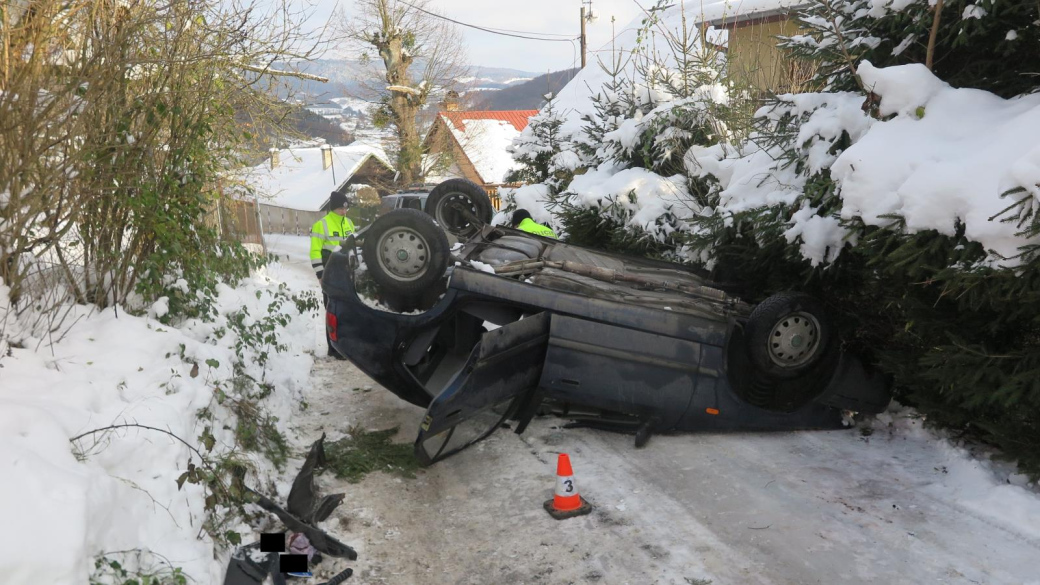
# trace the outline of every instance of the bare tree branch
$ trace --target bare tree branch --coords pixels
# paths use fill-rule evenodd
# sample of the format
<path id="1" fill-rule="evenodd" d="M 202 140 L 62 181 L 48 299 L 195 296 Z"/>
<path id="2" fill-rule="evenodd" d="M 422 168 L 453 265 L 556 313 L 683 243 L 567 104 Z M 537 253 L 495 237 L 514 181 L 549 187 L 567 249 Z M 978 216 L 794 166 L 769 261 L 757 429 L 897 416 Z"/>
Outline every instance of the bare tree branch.
<path id="1" fill-rule="evenodd" d="M 276 77 L 291 77 L 308 80 L 323 82 L 328 82 L 329 78 L 301 72 L 286 71 L 241 64 L 237 65 L 244 70 Z"/>

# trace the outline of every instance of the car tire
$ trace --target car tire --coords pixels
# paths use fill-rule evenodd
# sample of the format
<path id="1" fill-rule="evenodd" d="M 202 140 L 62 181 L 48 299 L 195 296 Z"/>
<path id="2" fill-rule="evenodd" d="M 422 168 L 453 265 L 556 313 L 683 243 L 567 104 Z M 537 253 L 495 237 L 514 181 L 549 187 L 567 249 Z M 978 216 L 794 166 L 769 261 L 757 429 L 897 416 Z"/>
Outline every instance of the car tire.
<path id="1" fill-rule="evenodd" d="M 469 209 L 472 214 L 485 224 L 490 223 L 493 213 L 491 201 L 486 191 L 479 185 L 466 179 L 458 178 L 445 181 L 437 185 L 430 193 L 426 202 L 425 210 L 432 217 L 447 231 L 460 238 L 466 238 L 476 233 L 483 226 L 475 225 L 450 207 L 453 203 L 459 203 Z"/>
<path id="2" fill-rule="evenodd" d="M 828 352 L 832 337 L 832 326 L 820 302 L 815 298 L 805 294 L 785 292 L 774 295 L 759 303 L 752 312 L 745 328 L 745 345 L 749 358 L 756 369 L 770 378 L 782 380 L 800 377 L 811 371 Z"/>
<path id="3" fill-rule="evenodd" d="M 384 295 L 398 299 L 414 299 L 420 297 L 443 278 L 450 256 L 448 241 L 443 231 L 431 217 L 421 211 L 413 209 L 397 209 L 377 219 L 366 232 L 362 252 L 370 275 Z"/>

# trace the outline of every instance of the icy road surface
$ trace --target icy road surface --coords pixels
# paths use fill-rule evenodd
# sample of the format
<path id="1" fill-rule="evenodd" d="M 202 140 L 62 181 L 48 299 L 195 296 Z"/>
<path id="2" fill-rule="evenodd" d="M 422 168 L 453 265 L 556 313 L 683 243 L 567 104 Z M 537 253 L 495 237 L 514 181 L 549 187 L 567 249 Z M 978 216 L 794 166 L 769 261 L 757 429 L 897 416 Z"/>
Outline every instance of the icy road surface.
<path id="1" fill-rule="evenodd" d="M 584 429 L 562 430 L 563 419 L 536 418 L 522 437 L 503 428 L 482 443 L 408 479 L 376 472 L 356 485 L 321 476 L 322 491 L 346 493 L 346 500 L 324 526 L 359 550 L 353 582 L 375 584 L 599 583 L 618 584 L 784 584 L 851 583 L 917 584 L 932 583 L 1040 584 L 1040 500 L 1033 486 L 1009 485 L 1007 472 L 935 437 L 907 412 L 894 412 L 875 419 L 870 437 L 861 431 L 655 436 L 644 449 L 634 449 L 632 437 Z M 315 365 L 309 411 L 298 419 L 300 440 L 313 441 L 324 431 L 336 440 L 353 424 L 374 430 L 400 426 L 397 441 L 412 442 L 423 413 L 373 383 L 350 363 L 324 360 Z M 596 506 L 592 515 L 560 522 L 550 518 L 541 507 L 553 489 L 556 453 L 570 453 L 580 493 Z M 303 270 L 310 270 L 305 258 L 292 259 Z M 299 244 L 286 241 L 279 244 L 298 252 Z"/>

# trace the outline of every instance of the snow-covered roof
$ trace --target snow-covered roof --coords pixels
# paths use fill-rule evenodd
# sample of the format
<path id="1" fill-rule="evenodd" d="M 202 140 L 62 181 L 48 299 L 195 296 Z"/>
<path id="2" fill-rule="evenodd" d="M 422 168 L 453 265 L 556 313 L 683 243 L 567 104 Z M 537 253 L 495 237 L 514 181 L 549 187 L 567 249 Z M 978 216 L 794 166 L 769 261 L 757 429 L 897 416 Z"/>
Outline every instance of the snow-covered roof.
<path id="1" fill-rule="evenodd" d="M 269 160 L 251 169 L 247 178 L 250 186 L 256 190 L 261 202 L 275 206 L 304 211 L 318 211 L 327 201 L 331 193 L 348 181 L 369 159 L 374 158 L 391 170 L 394 170 L 384 150 L 378 145 L 356 142 L 346 146 L 332 147 L 332 167 L 323 170 L 321 147 L 311 147 L 283 149 L 279 151 L 279 165 L 271 170 Z"/>
<path id="2" fill-rule="evenodd" d="M 522 132 L 527 126 L 530 117 L 538 113 L 538 110 L 505 110 L 501 111 L 448 111 L 439 113 L 458 128 L 465 130 L 467 121 L 474 120 L 497 120 L 510 123 L 518 131 Z"/>
<path id="3" fill-rule="evenodd" d="M 793 7 L 806 4 L 806 0 L 705 0 L 701 2 L 686 2 L 687 16 L 692 17 L 698 23 L 707 23 L 713 26 L 720 26 L 783 13 Z"/>
<path id="4" fill-rule="evenodd" d="M 510 111 L 440 112 L 440 116 L 467 157 L 474 167 L 481 180 L 486 184 L 504 183 L 507 175 L 516 165 L 509 148 L 525 127 L 530 116 L 537 114 L 536 110 Z"/>

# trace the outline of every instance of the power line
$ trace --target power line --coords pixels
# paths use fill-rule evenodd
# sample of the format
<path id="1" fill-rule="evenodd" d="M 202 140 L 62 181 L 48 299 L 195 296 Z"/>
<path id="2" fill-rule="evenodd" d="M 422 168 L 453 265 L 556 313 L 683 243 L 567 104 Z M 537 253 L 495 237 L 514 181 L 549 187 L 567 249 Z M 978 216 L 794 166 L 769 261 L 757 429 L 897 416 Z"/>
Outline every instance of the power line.
<path id="1" fill-rule="evenodd" d="M 499 28 L 495 28 L 492 30 L 514 33 L 530 35 L 552 36 L 559 37 L 564 37 L 569 40 L 576 38 L 570 35 L 558 33 L 544 33 L 525 31 L 521 31 L 509 29 Z"/>
<path id="2" fill-rule="evenodd" d="M 552 42 L 572 42 L 579 37 L 563 38 L 541 38 L 527 35 L 540 35 L 546 33 L 534 33 L 514 34 L 510 32 L 488 28 L 459 21 L 427 10 L 403 0 L 397 0 L 402 3 L 425 14 L 451 22 L 458 25 L 498 35 L 503 36 L 532 40 Z"/>

